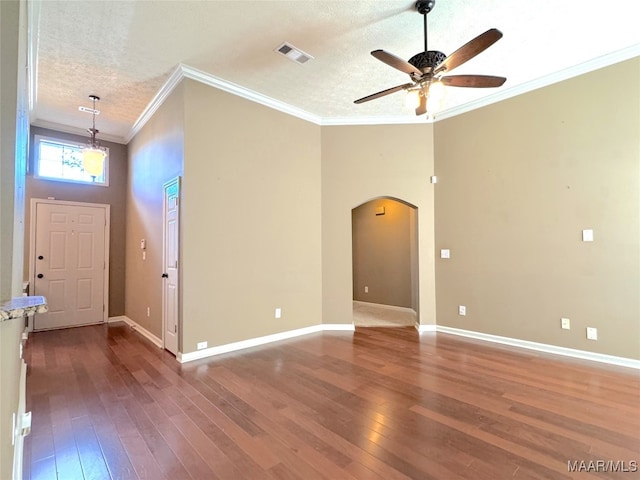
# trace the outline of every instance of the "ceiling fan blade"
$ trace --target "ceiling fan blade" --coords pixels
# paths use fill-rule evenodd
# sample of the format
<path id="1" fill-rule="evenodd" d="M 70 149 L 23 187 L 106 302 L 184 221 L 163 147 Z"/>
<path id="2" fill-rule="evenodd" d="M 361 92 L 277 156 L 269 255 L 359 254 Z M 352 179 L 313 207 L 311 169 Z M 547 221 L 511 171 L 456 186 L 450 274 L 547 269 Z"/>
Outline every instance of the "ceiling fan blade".
<path id="1" fill-rule="evenodd" d="M 440 80 L 445 86 L 464 87 L 485 88 L 498 87 L 504 84 L 506 77 L 479 75 L 452 75 L 442 77 Z"/>
<path id="2" fill-rule="evenodd" d="M 406 84 L 400 85 L 378 92 L 359 99 L 354 101 L 355 104 L 360 104 L 372 100 L 376 99 L 389 94 L 394 93 L 398 91 L 406 89 L 414 85 L 411 82 Z"/>
<path id="3" fill-rule="evenodd" d="M 411 74 L 413 73 L 421 76 L 424 73 L 417 69 L 416 67 L 394 55 L 383 50 L 376 50 L 371 52 L 371 55 L 390 66 L 407 74 Z"/>
<path id="4" fill-rule="evenodd" d="M 436 74 L 446 71 L 450 71 L 471 59 L 486 49 L 500 39 L 503 35 L 499 30 L 492 28 L 468 42 L 450 55 L 438 65 L 434 73 Z"/>
<path id="5" fill-rule="evenodd" d="M 421 93 L 420 98 L 420 103 L 418 107 L 416 108 L 415 112 L 417 116 L 425 114 L 427 111 L 427 96 Z"/>

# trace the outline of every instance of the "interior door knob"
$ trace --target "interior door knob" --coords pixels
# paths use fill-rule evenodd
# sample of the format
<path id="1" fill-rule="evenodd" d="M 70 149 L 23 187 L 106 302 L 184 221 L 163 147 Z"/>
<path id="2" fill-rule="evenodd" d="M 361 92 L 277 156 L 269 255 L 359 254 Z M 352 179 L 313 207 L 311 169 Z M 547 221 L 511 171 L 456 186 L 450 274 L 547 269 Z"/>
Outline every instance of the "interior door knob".
<path id="1" fill-rule="evenodd" d="M 43 279 L 44 275 L 40 273 L 40 274 L 37 275 L 37 278 L 41 279 L 42 277 Z"/>
<path id="2" fill-rule="evenodd" d="M 42 260 L 45 258 L 41 255 L 39 255 L 38 258 L 38 260 Z"/>
<path id="3" fill-rule="evenodd" d="M 168 278 L 168 273 L 163 273 L 162 276 L 162 278 Z"/>

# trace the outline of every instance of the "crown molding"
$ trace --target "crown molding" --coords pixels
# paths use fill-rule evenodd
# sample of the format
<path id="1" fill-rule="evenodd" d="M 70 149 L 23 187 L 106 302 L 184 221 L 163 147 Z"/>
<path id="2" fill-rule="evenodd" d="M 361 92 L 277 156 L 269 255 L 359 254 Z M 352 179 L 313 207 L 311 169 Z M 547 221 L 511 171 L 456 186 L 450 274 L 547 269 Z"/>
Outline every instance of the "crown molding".
<path id="1" fill-rule="evenodd" d="M 321 126 L 346 126 L 351 125 L 355 126 L 362 125 L 392 125 L 415 124 L 428 124 L 433 123 L 433 118 L 411 115 L 409 114 L 405 116 L 390 116 L 368 117 L 335 117 L 323 118 L 320 123 Z"/>
<path id="2" fill-rule="evenodd" d="M 227 81 L 215 76 L 189 66 L 185 64 L 181 65 L 184 77 L 198 81 L 202 83 L 260 104 L 301 119 L 320 125 L 322 120 L 321 117 L 310 113 L 304 110 L 264 95 L 258 93 L 254 91 Z"/>
<path id="3" fill-rule="evenodd" d="M 81 128 L 63 124 L 61 124 L 40 119 L 35 119 L 30 125 L 33 127 L 43 128 L 76 135 L 88 138 L 90 137 L 86 128 Z M 108 134 L 104 134 L 100 131 L 100 140 L 121 144 L 126 144 L 128 141 L 124 138 L 120 136 Z"/>
<path id="4" fill-rule="evenodd" d="M 504 100 L 584 74 L 636 57 L 640 55 L 640 44 L 636 44 L 626 48 L 610 53 L 554 73 L 507 89 L 501 90 L 496 93 L 435 114 L 435 121 L 453 117 Z"/>
<path id="5" fill-rule="evenodd" d="M 30 116 L 33 111 L 37 97 L 37 81 L 38 75 L 37 70 L 38 66 L 39 36 L 40 10 L 41 6 L 40 2 L 32 2 L 27 3 L 28 7 L 27 24 L 27 64 L 28 86 L 28 105 Z"/>
<path id="6" fill-rule="evenodd" d="M 633 58 L 640 55 L 640 43 L 617 51 L 511 88 L 505 89 L 493 94 L 438 113 L 433 117 L 401 116 L 357 117 L 322 117 L 225 80 L 187 65 L 179 64 L 133 125 L 129 133 L 123 140 L 128 144 L 154 114 L 183 78 L 188 78 L 287 114 L 321 126 L 376 125 L 429 124 L 475 110 L 528 92 Z"/>
<path id="7" fill-rule="evenodd" d="M 138 133 L 173 91 L 183 78 L 182 66 L 180 63 L 174 70 L 135 122 L 130 131 L 125 138 L 127 145 L 132 139 Z"/>

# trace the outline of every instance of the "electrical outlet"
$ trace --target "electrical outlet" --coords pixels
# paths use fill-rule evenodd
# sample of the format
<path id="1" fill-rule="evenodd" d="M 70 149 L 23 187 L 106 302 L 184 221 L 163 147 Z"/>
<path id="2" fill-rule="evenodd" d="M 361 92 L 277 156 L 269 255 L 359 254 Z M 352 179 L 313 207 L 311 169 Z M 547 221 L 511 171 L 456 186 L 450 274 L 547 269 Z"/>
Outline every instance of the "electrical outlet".
<path id="1" fill-rule="evenodd" d="M 282 309 L 280 308 L 276 308 L 275 311 L 275 318 L 277 319 L 281 318 L 282 313 Z"/>
<path id="2" fill-rule="evenodd" d="M 448 249 L 441 249 L 441 250 L 440 254 L 441 258 L 446 259 L 450 258 L 450 250 Z"/>
<path id="3" fill-rule="evenodd" d="M 459 315 L 464 316 L 466 315 L 466 306 L 460 305 L 459 308 Z"/>
<path id="4" fill-rule="evenodd" d="M 364 293 L 368 293 L 369 291 L 368 286 L 364 286 Z"/>
<path id="5" fill-rule="evenodd" d="M 197 350 L 199 350 L 206 349 L 208 345 L 208 342 L 206 341 L 202 342 L 198 342 L 197 345 Z"/>
<path id="6" fill-rule="evenodd" d="M 561 328 L 563 329 L 570 330 L 570 319 L 566 318 L 561 318 Z"/>
<path id="7" fill-rule="evenodd" d="M 591 327 L 587 327 L 586 329 L 586 333 L 587 339 L 592 340 L 597 340 L 598 338 L 597 332 L 597 328 Z"/>

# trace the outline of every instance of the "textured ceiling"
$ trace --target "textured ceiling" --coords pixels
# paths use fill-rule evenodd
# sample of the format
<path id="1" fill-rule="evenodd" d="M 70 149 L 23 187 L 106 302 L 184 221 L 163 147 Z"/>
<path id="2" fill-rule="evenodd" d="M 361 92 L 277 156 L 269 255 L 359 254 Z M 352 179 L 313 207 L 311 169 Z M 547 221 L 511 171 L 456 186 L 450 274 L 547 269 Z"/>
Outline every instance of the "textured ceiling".
<path id="1" fill-rule="evenodd" d="M 336 0 L 258 1 L 99 1 L 74 1 L 32 0 L 30 4 L 30 36 L 32 60 L 32 123 L 71 130 L 90 126 L 91 115 L 77 111 L 79 105 L 90 106 L 89 94 L 100 95 L 98 125 L 102 138 L 129 139 L 133 125 L 180 63 L 306 112 L 326 123 L 388 121 L 393 118 L 415 121 L 415 115 L 404 107 L 402 92 L 359 105 L 352 104 L 358 98 L 408 81 L 409 77 L 370 56 L 372 50 L 383 49 L 405 60 L 424 49 L 422 16 L 415 11 L 413 0 L 365 1 Z M 514 91 L 597 59 L 640 55 L 640 3 L 636 0 L 537 0 L 438 0 L 429 17 L 428 47 L 448 54 L 492 26 L 504 32 L 504 38 L 454 72 L 458 74 L 471 73 L 506 76 L 507 83 L 498 89 L 448 88 L 441 110 L 450 111 L 501 91 Z M 315 58 L 301 66 L 273 51 L 286 40 Z"/>

